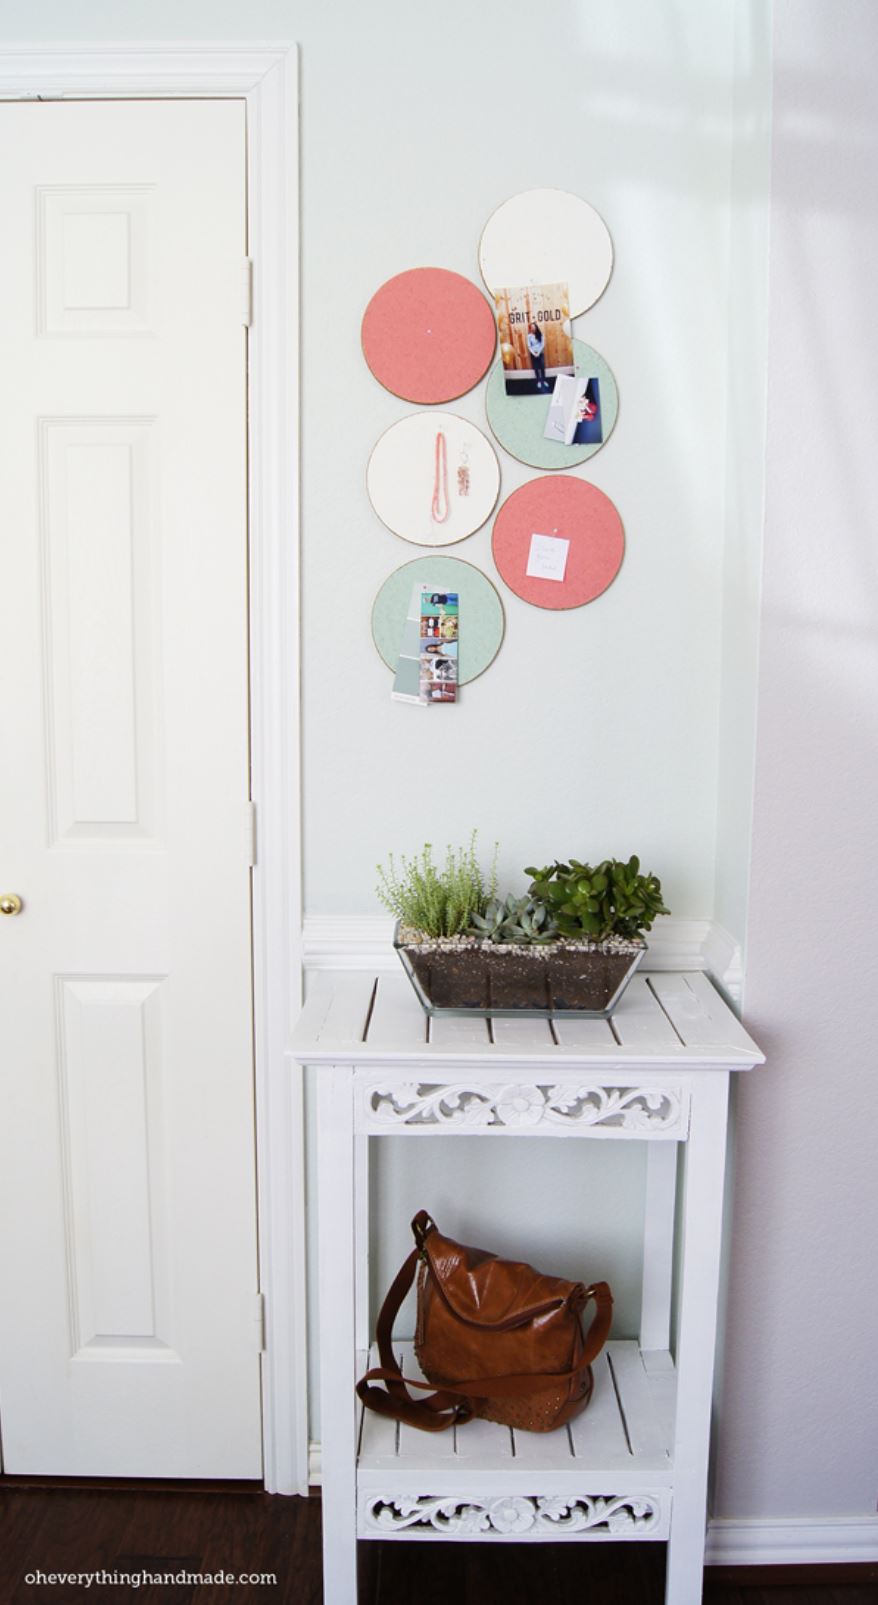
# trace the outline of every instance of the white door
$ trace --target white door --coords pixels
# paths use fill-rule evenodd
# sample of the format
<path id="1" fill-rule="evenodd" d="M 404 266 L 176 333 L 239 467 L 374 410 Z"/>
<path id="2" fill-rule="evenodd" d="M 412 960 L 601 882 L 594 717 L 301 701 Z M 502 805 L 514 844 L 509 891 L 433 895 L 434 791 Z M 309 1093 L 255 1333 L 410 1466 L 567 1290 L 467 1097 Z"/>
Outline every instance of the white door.
<path id="1" fill-rule="evenodd" d="M 246 455 L 246 338 L 241 297 L 246 224 L 244 105 L 240 100 L 0 104 L 0 329 L 2 336 L 0 444 L 0 892 L 20 895 L 23 909 L 0 917 L 0 1422 L 7 1473 L 259 1478 L 261 1454 L 249 912 Z"/>

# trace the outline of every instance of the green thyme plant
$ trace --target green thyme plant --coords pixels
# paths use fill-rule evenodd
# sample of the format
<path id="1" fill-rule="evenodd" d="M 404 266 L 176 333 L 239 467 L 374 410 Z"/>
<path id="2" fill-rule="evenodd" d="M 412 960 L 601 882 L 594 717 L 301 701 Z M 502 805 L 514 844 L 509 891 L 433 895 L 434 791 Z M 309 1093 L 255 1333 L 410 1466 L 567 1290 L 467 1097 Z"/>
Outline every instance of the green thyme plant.
<path id="1" fill-rule="evenodd" d="M 399 869 L 391 853 L 386 866 L 377 865 L 379 880 L 376 892 L 383 905 L 405 925 L 432 937 L 449 937 L 468 931 L 475 916 L 483 914 L 487 903 L 496 894 L 496 844 L 490 874 L 486 883 L 476 855 L 476 832 L 472 833 L 468 847 L 447 848 L 444 866 L 437 866 L 432 855 L 432 845 L 427 843 L 418 855 L 410 859 L 401 854 Z"/>
<path id="2" fill-rule="evenodd" d="M 568 864 L 557 861 L 551 866 L 543 868 L 528 867 L 524 872 L 533 878 L 529 889 L 532 896 L 545 903 L 556 921 L 558 932 L 567 937 L 586 936 L 595 940 L 603 940 L 611 936 L 636 938 L 650 929 L 657 915 L 670 913 L 663 901 L 660 881 L 652 874 L 641 874 L 639 858 L 632 856 L 626 863 L 616 860 L 606 860 L 594 867 L 571 858 Z"/>
<path id="3" fill-rule="evenodd" d="M 545 944 L 556 940 L 559 934 L 557 923 L 544 902 L 530 896 L 517 898 L 511 895 L 504 900 L 494 897 L 488 900 L 483 913 L 474 915 L 468 933 L 493 942 L 519 944 Z"/>

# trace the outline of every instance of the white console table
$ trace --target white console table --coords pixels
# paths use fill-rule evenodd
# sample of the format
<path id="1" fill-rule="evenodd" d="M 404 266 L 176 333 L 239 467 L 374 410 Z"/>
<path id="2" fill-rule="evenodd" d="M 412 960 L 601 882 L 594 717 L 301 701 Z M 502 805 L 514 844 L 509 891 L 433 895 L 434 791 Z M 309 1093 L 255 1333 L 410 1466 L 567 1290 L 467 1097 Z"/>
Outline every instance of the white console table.
<path id="1" fill-rule="evenodd" d="M 297 1062 L 318 1066 L 318 1222 L 325 1605 L 356 1605 L 356 1539 L 604 1542 L 618 1539 L 668 1542 L 666 1605 L 697 1605 L 701 1599 L 707 1475 L 724 1181 L 729 1073 L 761 1064 L 763 1056 L 707 978 L 696 971 L 635 976 L 611 1021 L 437 1018 L 428 1022 L 403 975 L 331 974 L 304 1009 L 292 1049 Z M 527 1434 L 482 1421 L 430 1436 L 360 1409 L 354 1381 L 368 1366 L 368 1137 L 392 1134 L 406 1140 L 445 1133 L 479 1139 L 645 1141 L 648 1145 L 642 1298 L 638 1341 L 611 1341 L 596 1364 L 593 1402 L 572 1424 L 550 1434 Z M 676 1356 L 670 1355 L 671 1300 L 679 1145 L 683 1146 Z M 410 1350 L 400 1343 L 406 1368 L 415 1366 Z M 612 1284 L 613 1266 L 600 1268 Z"/>

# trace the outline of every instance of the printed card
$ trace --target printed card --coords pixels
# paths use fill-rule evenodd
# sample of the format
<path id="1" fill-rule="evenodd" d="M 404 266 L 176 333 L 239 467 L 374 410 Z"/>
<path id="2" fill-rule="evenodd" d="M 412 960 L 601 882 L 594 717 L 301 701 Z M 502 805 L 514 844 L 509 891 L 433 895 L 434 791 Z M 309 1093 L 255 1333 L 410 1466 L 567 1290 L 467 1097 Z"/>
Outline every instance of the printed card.
<path id="1" fill-rule="evenodd" d="M 544 438 L 568 446 L 588 444 L 601 444 L 603 439 L 600 405 L 600 386 L 597 377 L 563 375 L 558 377 L 549 405 Z"/>
<path id="2" fill-rule="evenodd" d="M 570 543 L 569 539 L 534 532 L 531 538 L 526 572 L 527 576 L 560 582 L 564 580 Z"/>
<path id="3" fill-rule="evenodd" d="M 567 284 L 559 283 L 497 289 L 495 296 L 500 348 L 507 396 L 549 396 L 561 376 L 573 376 L 575 371 Z"/>
<path id="4" fill-rule="evenodd" d="M 419 687 L 420 701 L 427 703 L 451 703 L 457 701 L 458 681 L 459 608 L 459 593 L 436 591 L 425 585 L 420 590 L 420 632 Z"/>
<path id="5" fill-rule="evenodd" d="M 408 607 L 391 694 L 391 699 L 411 703 L 421 703 L 420 684 L 420 650 L 421 586 L 417 583 L 412 590 Z"/>

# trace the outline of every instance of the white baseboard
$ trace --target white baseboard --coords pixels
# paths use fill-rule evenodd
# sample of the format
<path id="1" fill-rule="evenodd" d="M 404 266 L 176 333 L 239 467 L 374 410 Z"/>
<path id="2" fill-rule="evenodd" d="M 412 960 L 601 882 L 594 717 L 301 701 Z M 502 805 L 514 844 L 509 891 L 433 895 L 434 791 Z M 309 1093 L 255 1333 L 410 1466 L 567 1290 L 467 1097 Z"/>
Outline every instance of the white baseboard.
<path id="1" fill-rule="evenodd" d="M 789 1518 L 774 1521 L 763 1519 L 739 1520 L 712 1519 L 708 1525 L 704 1564 L 717 1566 L 846 1564 L 878 1562 L 878 1514 L 863 1517 Z M 309 1450 L 309 1485 L 318 1488 L 322 1482 L 322 1459 L 320 1442 L 311 1442 Z"/>
<path id="2" fill-rule="evenodd" d="M 643 970 L 663 971 L 695 969 L 710 972 L 734 1003 L 740 998 L 742 975 L 740 946 L 726 930 L 711 920 L 667 917 L 660 920 L 648 938 L 649 950 L 643 964 Z M 304 964 L 306 971 L 331 970 L 397 970 L 398 960 L 392 949 L 393 920 L 386 916 L 333 916 L 307 915 L 304 922 L 303 937 Z"/>
<path id="3" fill-rule="evenodd" d="M 860 1517 L 796 1517 L 773 1521 L 765 1519 L 739 1520 L 712 1519 L 708 1527 L 705 1563 L 712 1565 L 764 1565 L 777 1564 L 796 1565 L 878 1563 L 878 1514 Z"/>

